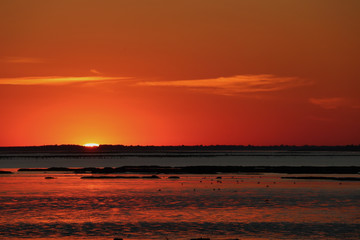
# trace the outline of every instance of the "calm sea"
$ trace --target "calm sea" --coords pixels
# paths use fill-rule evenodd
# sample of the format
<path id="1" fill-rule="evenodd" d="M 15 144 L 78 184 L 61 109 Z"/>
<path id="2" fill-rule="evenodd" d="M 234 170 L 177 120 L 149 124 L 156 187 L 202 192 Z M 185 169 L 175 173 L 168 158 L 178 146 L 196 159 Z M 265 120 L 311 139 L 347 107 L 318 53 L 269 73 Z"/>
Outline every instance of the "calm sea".
<path id="1" fill-rule="evenodd" d="M 176 152 L 170 153 L 116 154 L 0 154 L 0 168 L 36 168 L 59 167 L 115 167 L 131 165 L 137 166 L 148 165 L 171 166 L 191 166 L 204 165 L 227 166 L 360 166 L 360 152 L 272 152 L 265 152 L 261 151 L 257 152 L 244 152 L 212 152 L 208 153 L 200 152 Z"/>
<path id="2" fill-rule="evenodd" d="M 15 172 L 19 167 L 47 167 L 60 166 L 69 167 L 147 165 L 179 166 L 188 165 L 296 165 L 319 166 L 329 165 L 344 166 L 360 166 L 360 157 L 355 154 L 315 154 L 255 153 L 230 154 L 220 154 L 192 156 L 193 154 L 168 156 L 168 154 L 150 156 L 146 155 L 98 156 L 16 156 L 0 157 L 0 169 L 9 168 L 16 173 L 8 175 L 0 175 L 0 239 L 90 239 L 111 240 L 115 238 L 132 239 L 189 239 L 193 238 L 230 239 L 360 239 L 360 182 L 320 180 L 301 180 L 281 179 L 282 174 L 263 174 L 259 175 L 241 174 L 195 175 L 178 175 L 180 179 L 169 179 L 168 175 L 160 174 L 158 179 L 80 179 L 84 174 L 53 172 Z M 360 177 L 356 174 L 347 176 Z"/>

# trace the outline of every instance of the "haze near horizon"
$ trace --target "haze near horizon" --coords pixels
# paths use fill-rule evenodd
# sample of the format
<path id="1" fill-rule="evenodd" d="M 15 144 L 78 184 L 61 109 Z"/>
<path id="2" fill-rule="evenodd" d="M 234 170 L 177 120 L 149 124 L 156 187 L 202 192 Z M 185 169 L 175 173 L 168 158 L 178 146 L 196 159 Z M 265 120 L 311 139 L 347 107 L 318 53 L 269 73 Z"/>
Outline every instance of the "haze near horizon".
<path id="1" fill-rule="evenodd" d="M 150 1 L 110 0 L 69 0 L 57 1 L 35 0 L 1 0 L 0 5 L 0 121 L 0 146 L 24 146 L 62 144 L 71 144 L 176 145 L 343 145 L 360 144 L 360 84 L 359 79 L 360 43 L 360 2 L 356 0 L 342 1 L 338 0 L 316 1 L 292 0 L 257 1 L 247 0 Z"/>

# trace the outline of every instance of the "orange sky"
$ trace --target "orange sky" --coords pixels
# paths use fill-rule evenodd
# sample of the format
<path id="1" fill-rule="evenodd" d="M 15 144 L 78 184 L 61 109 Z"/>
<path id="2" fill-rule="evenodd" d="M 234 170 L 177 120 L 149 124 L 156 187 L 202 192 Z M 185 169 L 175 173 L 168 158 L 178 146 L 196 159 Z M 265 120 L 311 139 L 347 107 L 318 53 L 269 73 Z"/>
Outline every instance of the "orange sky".
<path id="1" fill-rule="evenodd" d="M 56 144 L 83 144 L 89 142 L 108 144 L 143 145 L 246 144 L 261 145 L 286 144 L 305 144 L 328 145 L 360 144 L 360 1 L 356 0 L 257 0 L 137 0 L 65 0 L 59 1 L 37 0 L 0 0 L 0 146 L 10 146 Z"/>

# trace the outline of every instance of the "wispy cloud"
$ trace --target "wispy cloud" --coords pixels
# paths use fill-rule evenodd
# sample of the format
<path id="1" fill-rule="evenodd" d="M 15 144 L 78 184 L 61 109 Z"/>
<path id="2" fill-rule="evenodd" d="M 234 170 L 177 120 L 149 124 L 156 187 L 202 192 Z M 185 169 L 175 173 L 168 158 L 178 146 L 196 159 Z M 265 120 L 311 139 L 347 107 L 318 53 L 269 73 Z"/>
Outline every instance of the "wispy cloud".
<path id="1" fill-rule="evenodd" d="M 333 97 L 331 98 L 310 98 L 309 101 L 311 103 L 325 109 L 335 109 L 340 107 L 346 104 L 346 100 L 343 98 L 337 97 Z"/>
<path id="2" fill-rule="evenodd" d="M 2 62 L 13 63 L 43 63 L 44 61 L 42 59 L 29 57 L 4 57 L 0 59 Z"/>
<path id="3" fill-rule="evenodd" d="M 90 72 L 94 74 L 101 74 L 98 70 L 94 69 L 90 69 Z"/>
<path id="4" fill-rule="evenodd" d="M 260 75 L 239 75 L 228 77 L 223 77 L 207 79 L 186 80 L 168 81 L 154 81 L 140 82 L 136 84 L 146 86 L 180 87 L 189 88 L 191 89 L 209 92 L 212 93 L 226 95 L 231 95 L 245 93 L 250 93 L 267 92 L 278 91 L 308 84 L 304 81 L 298 78 L 294 77 L 280 77 L 268 74 L 264 74 Z"/>
<path id="5" fill-rule="evenodd" d="M 6 78 L 0 78 L 0 85 L 55 85 L 62 85 L 75 83 L 96 82 L 100 82 L 112 80 L 117 80 L 132 79 L 129 77 L 111 77 L 95 76 L 73 77 L 50 76 L 45 76 L 47 77 L 28 77 Z"/>

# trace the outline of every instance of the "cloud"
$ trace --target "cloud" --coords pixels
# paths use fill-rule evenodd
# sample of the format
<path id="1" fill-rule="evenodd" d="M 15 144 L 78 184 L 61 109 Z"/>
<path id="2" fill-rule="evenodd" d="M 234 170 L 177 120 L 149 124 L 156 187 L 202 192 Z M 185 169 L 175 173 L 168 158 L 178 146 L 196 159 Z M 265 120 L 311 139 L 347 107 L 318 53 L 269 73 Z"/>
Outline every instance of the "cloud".
<path id="1" fill-rule="evenodd" d="M 38 58 L 24 57 L 5 57 L 1 59 L 1 61 L 9 63 L 16 63 L 14 64 L 23 63 L 41 63 L 45 62 L 43 60 Z"/>
<path id="2" fill-rule="evenodd" d="M 7 78 L 0 78 L 0 85 L 6 85 L 4 84 L 11 85 L 62 85 L 75 83 L 96 82 L 100 82 L 112 80 L 117 80 L 132 79 L 129 77 L 111 77 L 95 76 L 73 77 L 48 76 L 46 77 L 29 77 Z"/>
<path id="3" fill-rule="evenodd" d="M 98 70 L 94 69 L 90 69 L 90 72 L 96 74 L 101 74 Z"/>
<path id="4" fill-rule="evenodd" d="M 223 77 L 207 79 L 186 80 L 168 81 L 156 81 L 140 82 L 136 84 L 146 86 L 178 87 L 188 88 L 196 90 L 204 91 L 217 94 L 228 95 L 232 95 L 244 93 L 252 93 L 267 92 L 278 91 L 308 84 L 304 81 L 298 78 L 294 77 L 279 77 L 269 74 L 264 74 L 260 75 L 239 75 L 228 77 Z"/>
<path id="5" fill-rule="evenodd" d="M 334 97 L 332 98 L 310 98 L 309 101 L 311 103 L 325 109 L 335 109 L 340 107 L 346 104 L 346 100 L 343 98 L 338 97 Z"/>

